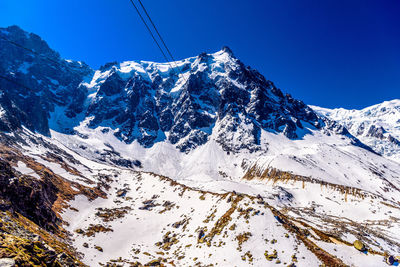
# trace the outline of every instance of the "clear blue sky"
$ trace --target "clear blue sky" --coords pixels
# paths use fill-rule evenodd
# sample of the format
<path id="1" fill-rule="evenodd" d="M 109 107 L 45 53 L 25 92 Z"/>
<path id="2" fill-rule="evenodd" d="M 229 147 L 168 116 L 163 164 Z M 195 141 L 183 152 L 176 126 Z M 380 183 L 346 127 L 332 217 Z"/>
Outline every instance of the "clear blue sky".
<path id="1" fill-rule="evenodd" d="M 178 59 L 197 55 L 202 52 L 214 52 L 227 44 L 245 64 L 257 69 L 268 79 L 273 81 L 278 87 L 309 104 L 331 107 L 360 108 L 386 100 L 400 98 L 400 0 L 394 0 L 253 0 L 151 0 L 142 0 L 174 55 Z M 138 60 L 164 61 L 162 57 L 128 0 L 0 0 L 0 27 L 17 24 L 24 29 L 38 34 L 65 58 L 84 61 L 94 68 L 111 61 Z"/>

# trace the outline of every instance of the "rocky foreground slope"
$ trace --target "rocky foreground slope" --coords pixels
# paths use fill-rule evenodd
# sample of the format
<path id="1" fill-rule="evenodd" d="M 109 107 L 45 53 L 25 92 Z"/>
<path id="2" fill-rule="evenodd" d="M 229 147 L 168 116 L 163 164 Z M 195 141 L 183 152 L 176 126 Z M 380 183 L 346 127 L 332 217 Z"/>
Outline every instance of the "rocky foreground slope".
<path id="1" fill-rule="evenodd" d="M 376 152 L 353 135 L 343 125 L 285 94 L 259 73 L 240 62 L 227 47 L 215 54 L 205 54 L 173 63 L 131 62 L 105 64 L 100 70 L 93 70 L 84 63 L 64 60 L 36 35 L 27 33 L 14 26 L 0 30 L 0 145 L 0 239 L 0 262 L 25 266 L 265 266 L 380 266 L 397 263 L 395 258 L 400 252 L 398 237 L 400 233 L 400 165 Z"/>
<path id="2" fill-rule="evenodd" d="M 221 265 L 226 266 L 266 266 L 280 264 L 296 266 L 318 265 L 335 266 L 382 266 L 387 255 L 396 255 L 400 246 L 397 239 L 399 226 L 400 206 L 398 202 L 358 188 L 329 183 L 271 168 L 263 171 L 255 167 L 249 168 L 243 178 L 235 182 L 235 190 L 229 189 L 233 182 L 220 183 L 229 187 L 224 190 L 209 186 L 209 191 L 179 183 L 168 177 L 148 172 L 111 166 L 89 160 L 71 151 L 52 139 L 24 133 L 11 135 L 2 135 L 2 172 L 9 189 L 17 191 L 20 197 L 16 200 L 10 199 L 11 193 L 2 193 L 3 204 L 1 212 L 3 245 L 0 251 L 2 257 L 12 258 L 20 265 L 89 266 L 139 266 L 147 264 L 153 266 Z M 360 240 L 366 248 L 363 254 L 352 246 L 355 240 Z"/>

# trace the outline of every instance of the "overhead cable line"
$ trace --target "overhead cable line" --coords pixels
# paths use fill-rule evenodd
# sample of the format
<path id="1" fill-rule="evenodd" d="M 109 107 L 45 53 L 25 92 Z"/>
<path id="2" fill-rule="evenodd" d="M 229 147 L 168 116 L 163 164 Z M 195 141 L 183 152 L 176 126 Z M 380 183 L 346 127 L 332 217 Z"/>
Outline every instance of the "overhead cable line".
<path id="1" fill-rule="evenodd" d="M 33 92 L 35 91 L 29 87 L 26 86 L 16 81 L 2 75 L 0 75 L 0 78 L 12 83 L 16 84 L 17 85 Z"/>
<path id="2" fill-rule="evenodd" d="M 157 34 L 159 38 L 163 44 L 172 60 L 175 62 L 175 60 L 167 46 L 164 40 L 160 34 L 158 30 L 153 21 L 149 15 L 146 9 L 142 3 L 141 0 L 138 0 L 138 1 L 143 9 L 147 17 L 151 23 Z"/>
<path id="3" fill-rule="evenodd" d="M 30 52 L 44 59 L 54 63 L 62 67 L 69 69 L 69 71 L 73 72 L 78 73 L 76 69 L 73 69 L 66 64 L 64 65 L 57 61 L 47 56 L 37 52 L 20 44 L 2 36 L 0 36 L 0 40 L 1 39 L 15 46 Z M 17 85 L 33 92 L 34 91 L 32 88 L 28 87 L 23 84 L 19 83 L 19 82 L 9 78 L 0 74 L 0 78 L 9 82 L 13 83 Z"/>
<path id="4" fill-rule="evenodd" d="M 168 54 L 172 60 L 174 64 L 177 68 L 183 79 L 187 82 L 187 80 L 184 76 L 181 69 L 177 64 L 175 59 L 169 49 L 160 33 L 157 28 L 150 16 L 143 4 L 141 0 L 138 0 L 138 1 L 145 13 L 148 19 L 152 25 L 159 38 L 164 46 Z"/>
<path id="5" fill-rule="evenodd" d="M 14 45 L 15 46 L 33 53 L 56 64 L 63 67 L 69 68 L 71 72 L 75 72 L 77 71 L 72 69 L 67 65 L 62 65 L 61 63 L 54 60 L 31 49 L 21 45 L 15 42 L 1 36 L 0 35 L 0 39 L 2 39 Z M 34 92 L 35 91 L 31 88 L 19 82 L 9 78 L 0 74 L 0 79 L 2 79 L 21 87 L 30 91 Z"/>
<path id="6" fill-rule="evenodd" d="M 174 72 L 173 68 L 170 63 L 169 60 L 162 49 L 152 32 L 147 23 L 141 14 L 139 10 L 133 1 L 134 0 L 130 0 L 130 1 L 134 7 L 140 18 L 144 24 L 151 36 L 154 41 L 158 47 L 164 57 L 165 61 L 166 59 L 167 64 L 169 64 L 173 72 Z"/>

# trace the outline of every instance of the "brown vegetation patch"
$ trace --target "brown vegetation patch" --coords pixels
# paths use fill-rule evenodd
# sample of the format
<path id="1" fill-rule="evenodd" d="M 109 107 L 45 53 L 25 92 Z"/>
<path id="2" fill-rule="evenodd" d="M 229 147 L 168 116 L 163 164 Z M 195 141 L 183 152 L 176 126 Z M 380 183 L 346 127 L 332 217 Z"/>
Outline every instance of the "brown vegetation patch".
<path id="1" fill-rule="evenodd" d="M 260 180 L 273 181 L 273 184 L 276 184 L 279 180 L 279 182 L 286 183 L 290 181 L 297 182 L 295 181 L 302 182 L 302 187 L 304 188 L 306 182 L 315 184 L 316 183 L 326 187 L 337 191 L 345 195 L 345 199 L 347 202 L 347 195 L 350 195 L 364 199 L 366 197 L 371 194 L 362 190 L 358 188 L 335 184 L 319 180 L 314 178 L 298 175 L 288 172 L 279 170 L 275 168 L 269 167 L 265 169 L 260 168 L 256 164 L 249 168 L 242 179 L 247 180 L 251 180 L 256 179 Z"/>
<path id="2" fill-rule="evenodd" d="M 88 237 L 95 236 L 97 232 L 98 233 L 113 232 L 113 229 L 109 227 L 104 226 L 100 224 L 90 224 L 88 228 L 85 230 L 79 229 L 75 230 L 76 233 L 84 235 Z"/>
<path id="3" fill-rule="evenodd" d="M 112 221 L 116 219 L 122 218 L 132 209 L 128 206 L 124 206 L 126 207 L 114 208 L 97 208 L 98 211 L 97 211 L 95 215 L 101 218 L 104 222 L 108 222 Z"/>
<path id="4" fill-rule="evenodd" d="M 178 243 L 179 241 L 177 238 L 177 234 L 169 231 L 168 232 L 164 234 L 163 239 L 162 241 L 156 243 L 155 245 L 159 247 L 159 248 L 167 251 L 171 249 L 171 246 Z"/>
<path id="5" fill-rule="evenodd" d="M 12 214 L 9 212 L 0 212 L 0 258 L 13 258 L 16 262 L 16 266 L 84 266 L 77 258 L 77 254 L 74 249 L 64 242 L 62 234 L 51 234 L 20 214 Z"/>
<path id="6" fill-rule="evenodd" d="M 232 193 L 233 196 L 237 196 L 231 201 L 231 206 L 225 213 L 225 214 L 220 217 L 216 222 L 214 226 L 206 236 L 205 239 L 207 243 L 208 246 L 211 246 L 211 242 L 215 235 L 220 235 L 223 230 L 229 223 L 232 219 L 231 216 L 236 209 L 239 202 L 243 199 L 243 195 L 237 195 Z"/>
<path id="7" fill-rule="evenodd" d="M 284 228 L 290 232 L 294 233 L 298 239 L 302 241 L 305 246 L 320 260 L 327 266 L 335 266 L 342 267 L 347 266 L 338 258 L 330 254 L 316 245 L 315 243 L 308 239 L 306 234 L 300 229 L 291 222 L 288 218 L 272 207 L 269 208 L 273 213 L 279 220 Z"/>
<path id="8" fill-rule="evenodd" d="M 69 165 L 63 158 L 63 157 L 54 153 L 48 152 L 46 152 L 45 156 L 41 156 L 44 160 L 55 163 L 60 164 L 61 168 L 73 175 L 82 177 L 82 178 L 86 179 L 77 169 Z"/>
<path id="9" fill-rule="evenodd" d="M 249 238 L 253 235 L 249 232 L 247 232 L 237 235 L 235 239 L 238 241 L 238 250 L 241 251 L 242 251 L 242 244 L 247 241 L 249 240 Z"/>

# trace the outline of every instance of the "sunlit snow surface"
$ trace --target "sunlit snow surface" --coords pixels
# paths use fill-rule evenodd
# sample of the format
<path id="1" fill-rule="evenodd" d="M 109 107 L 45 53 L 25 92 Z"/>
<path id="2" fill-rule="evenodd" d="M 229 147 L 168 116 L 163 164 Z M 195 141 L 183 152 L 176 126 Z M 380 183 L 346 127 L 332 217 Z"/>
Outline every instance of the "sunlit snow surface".
<path id="1" fill-rule="evenodd" d="M 76 246 L 81 247 L 84 242 L 90 243 L 89 248 L 82 250 L 85 254 L 85 261 L 90 265 L 107 261 L 111 257 L 136 258 L 142 262 L 148 262 L 153 258 L 141 253 L 136 255 L 132 250 L 137 249 L 155 256 L 160 249 L 153 244 L 163 240 L 163 236 L 168 230 L 178 234 L 179 243 L 171 249 L 171 254 L 177 247 L 182 246 L 178 253 L 186 257 L 177 262 L 177 266 L 186 266 L 194 263 L 193 258 L 197 258 L 204 264 L 219 263 L 226 266 L 245 264 L 240 258 L 247 250 L 252 252 L 254 259 L 254 264 L 260 266 L 266 263 L 264 256 L 265 250 L 279 249 L 281 261 L 289 263 L 295 247 L 299 254 L 304 255 L 306 259 L 300 259 L 298 264 L 306 264 L 319 265 L 319 260 L 302 245 L 297 245 L 292 236 L 284 238 L 286 231 L 277 221 L 269 210 L 263 211 L 263 215 L 252 216 L 249 223 L 245 223 L 245 219 L 236 218 L 238 213 L 232 215 L 233 219 L 228 227 L 236 222 L 237 228 L 226 237 L 217 236 L 212 242 L 226 242 L 226 244 L 218 248 L 205 245 L 197 246 L 198 226 L 212 228 L 215 221 L 205 223 L 204 220 L 215 210 L 216 219 L 221 216 L 232 206 L 226 200 L 206 193 L 204 200 L 200 200 L 202 193 L 188 189 L 181 195 L 182 189 L 178 187 L 171 187 L 169 182 L 159 180 L 157 176 L 146 174 L 134 174 L 122 170 L 117 182 L 113 184 L 115 188 L 122 188 L 120 184 L 127 184 L 130 189 L 125 198 L 119 198 L 111 194 L 107 200 L 100 200 L 89 203 L 84 198 L 78 198 L 70 204 L 83 212 L 67 211 L 63 217 L 72 222 L 68 229 L 85 228 L 91 224 L 102 223 L 102 219 L 96 218 L 95 214 L 98 207 L 131 207 L 132 209 L 124 218 L 107 223 L 114 231 L 107 234 L 97 234 L 92 238 L 83 237 L 78 234 L 74 235 Z M 248 242 L 243 244 L 242 252 L 238 252 L 235 237 L 242 232 L 250 232 L 254 233 Z M 140 210 L 143 201 L 153 199 L 160 205 L 150 210 Z M 186 229 L 172 227 L 171 224 L 189 217 L 189 223 Z M 165 201 L 169 201 L 178 205 L 171 210 L 161 214 Z M 104 250 L 103 254 L 94 250 L 92 245 L 100 244 Z M 279 239 L 279 243 L 275 245 L 266 243 L 265 238 L 271 239 Z M 247 200 L 243 200 L 242 207 L 247 208 L 244 203 L 252 203 Z M 261 205 L 251 205 L 255 208 L 263 209 Z"/>
<path id="2" fill-rule="evenodd" d="M 40 177 L 37 173 L 27 166 L 24 162 L 18 161 L 17 166 L 16 165 L 15 169 L 23 174 L 32 176 L 38 179 L 40 179 Z"/>
<path id="3" fill-rule="evenodd" d="M 399 164 L 350 144 L 346 137 L 334 135 L 328 136 L 315 131 L 300 140 L 289 140 L 284 135 L 262 132 L 263 152 L 233 154 L 224 152 L 212 138 L 204 145 L 187 154 L 179 152 L 173 145 L 163 142 L 156 143 L 152 148 L 143 148 L 138 143 L 126 144 L 114 137 L 113 133 L 80 126 L 77 130 L 87 136 L 84 140 L 78 136 L 51 132 L 52 138 L 44 139 L 71 154 L 81 165 L 70 164 L 80 171 L 84 176 L 96 181 L 98 173 L 109 174 L 113 180 L 106 199 L 99 198 L 90 202 L 81 195 L 69 204 L 74 208 L 64 211 L 63 218 L 70 224 L 66 228 L 73 233 L 73 244 L 84 256 L 84 262 L 91 266 L 120 258 L 145 263 L 159 256 L 158 252 L 170 252 L 162 256 L 174 260 L 178 267 L 195 264 L 194 258 L 199 258 L 203 264 L 218 263 L 223 266 L 248 266 L 248 260 L 243 261 L 242 257 L 248 250 L 252 253 L 254 266 L 267 266 L 276 264 L 265 260 L 264 252 L 277 250 L 282 263 L 290 264 L 292 255 L 296 254 L 298 258 L 297 266 L 318 266 L 321 262 L 275 219 L 269 208 L 248 199 L 241 200 L 240 205 L 243 209 L 251 208 L 262 211 L 257 215 L 251 216 L 247 221 L 236 211 L 226 229 L 235 223 L 238 228 L 213 238 L 214 245 L 198 244 L 197 239 L 200 228 L 207 227 L 209 231 L 230 206 L 227 200 L 215 195 L 194 190 L 199 189 L 220 194 L 233 191 L 254 196 L 260 195 L 270 205 L 282 211 L 294 221 L 302 221 L 319 230 L 333 233 L 350 243 L 367 233 L 370 247 L 378 251 L 387 251 L 395 254 L 400 252 L 396 237 L 400 234 L 399 192 L 395 188 L 399 188 Z M 333 184 L 349 186 L 364 190 L 365 197 L 346 195 L 333 188 L 316 183 L 293 181 L 280 182 L 255 180 L 247 181 L 241 179 L 248 168 L 255 164 L 261 168 L 272 167 L 310 177 Z M 382 266 L 384 257 L 362 254 L 350 246 L 323 242 L 315 237 L 309 236 L 318 246 L 341 259 L 345 264 L 357 266 Z M 143 167 L 132 170 L 106 164 L 98 160 L 99 153 L 111 147 L 123 158 L 141 161 Z M 123 217 L 106 222 L 96 215 L 98 208 L 126 208 L 127 212 Z M 168 251 L 162 250 L 156 245 L 168 231 L 177 234 L 179 242 Z M 87 229 L 92 224 L 99 224 L 111 228 L 112 232 L 101 232 L 89 237 L 73 232 L 78 229 Z M 65 178 L 80 182 L 78 178 L 42 160 L 41 164 L 48 164 L 51 169 Z M 186 189 L 143 171 L 167 176 L 191 188 Z M 239 251 L 236 236 L 248 232 L 252 234 Z M 185 230 L 171 226 L 184 218 L 191 218 Z M 150 210 L 142 210 L 143 202 L 154 198 L 156 206 Z M 25 147 L 33 155 L 45 149 L 32 145 Z M 174 207 L 161 214 L 166 201 L 174 203 Z M 128 189 L 126 195 L 120 198 L 116 195 L 119 189 Z M 214 219 L 206 222 L 215 209 Z M 103 252 L 96 250 L 93 246 L 102 246 Z M 270 243 L 273 238 L 279 241 L 275 244 Z M 88 248 L 83 247 L 83 243 L 88 243 Z M 218 247 L 220 241 L 226 244 Z M 204 200 L 199 199 L 204 194 Z"/>
<path id="4" fill-rule="evenodd" d="M 83 127 L 77 129 L 89 138 L 83 139 L 76 135 L 68 135 L 52 132 L 54 140 L 88 158 L 95 159 L 102 150 L 109 149 L 109 145 L 123 157 L 129 159 L 136 159 L 141 162 L 144 170 L 167 176 L 179 181 L 183 181 L 187 184 L 209 190 L 223 189 L 225 185 L 218 186 L 217 183 L 236 182 L 242 178 L 247 169 L 242 167 L 244 163 L 247 167 L 256 164 L 262 168 L 271 167 L 318 179 L 326 182 L 359 188 L 372 193 L 383 195 L 389 199 L 395 200 L 398 196 L 397 190 L 386 191 L 382 189 L 388 180 L 400 189 L 400 169 L 398 164 L 358 147 L 351 145 L 350 140 L 340 135 L 334 135 L 328 136 L 316 131 L 300 140 L 291 140 L 280 134 L 276 134 L 263 131 L 261 138 L 264 151 L 252 153 L 244 151 L 238 154 L 225 152 L 214 140 L 212 134 L 209 141 L 205 144 L 187 154 L 183 153 L 167 142 L 160 142 L 149 148 L 143 148 L 136 142 L 127 144 L 117 139 L 111 131 L 103 133 L 100 128 L 94 129 Z M 207 187 L 208 182 L 214 184 L 211 189 Z M 226 177 L 222 177 L 221 173 L 225 173 Z M 81 144 L 86 144 L 83 149 Z"/>

